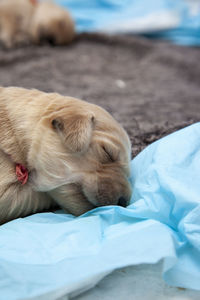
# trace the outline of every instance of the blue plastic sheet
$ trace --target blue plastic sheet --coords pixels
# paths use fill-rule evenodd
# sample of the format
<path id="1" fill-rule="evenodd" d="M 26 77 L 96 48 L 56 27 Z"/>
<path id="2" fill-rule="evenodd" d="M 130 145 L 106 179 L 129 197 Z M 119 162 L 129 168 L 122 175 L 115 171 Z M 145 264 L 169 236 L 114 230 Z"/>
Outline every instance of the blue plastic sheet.
<path id="1" fill-rule="evenodd" d="M 61 211 L 54 213 L 42 213 L 15 220 L 0 226 L 0 298 L 8 300 L 25 299 L 41 299 L 54 299 L 65 294 L 71 294 L 90 287 L 107 274 L 120 267 L 144 263 L 156 263 L 163 258 L 163 276 L 167 283 L 174 286 L 196 289 L 200 290 L 200 123 L 197 123 L 170 135 L 152 144 L 139 154 L 131 163 L 133 191 L 132 202 L 127 208 L 115 206 L 97 208 L 79 217 L 74 217 Z"/>
<path id="2" fill-rule="evenodd" d="M 77 31 L 98 31 L 110 33 L 127 33 L 144 34 L 150 37 L 167 39 L 172 41 L 175 43 L 185 45 L 200 45 L 200 1 L 196 0 L 112 0 L 56 0 L 57 3 L 69 9 L 76 22 Z"/>

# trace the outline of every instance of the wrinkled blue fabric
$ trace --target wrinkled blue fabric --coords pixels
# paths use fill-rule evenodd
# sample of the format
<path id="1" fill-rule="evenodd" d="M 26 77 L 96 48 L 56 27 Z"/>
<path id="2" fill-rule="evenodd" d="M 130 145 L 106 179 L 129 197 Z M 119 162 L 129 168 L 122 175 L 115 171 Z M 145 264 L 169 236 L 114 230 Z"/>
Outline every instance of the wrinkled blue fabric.
<path id="1" fill-rule="evenodd" d="M 99 31 L 115 33 L 131 33 L 144 34 L 153 38 L 161 38 L 170 40 L 175 43 L 185 45 L 200 45 L 200 1 L 182 0 L 99 0 L 56 0 L 57 3 L 69 9 L 76 22 L 78 32 L 79 31 Z"/>
<path id="2" fill-rule="evenodd" d="M 61 211 L 53 213 L 41 213 L 12 221 L 0 226 L 0 299 L 12 300 L 23 299 L 38 299 L 40 295 L 49 300 L 90 287 L 107 274 L 120 267 L 144 263 L 156 263 L 163 258 L 163 278 L 169 285 L 200 290 L 200 123 L 196 123 L 157 141 L 146 148 L 131 163 L 131 180 L 133 187 L 132 203 L 126 208 L 115 206 L 97 208 L 79 217 L 74 217 Z"/>

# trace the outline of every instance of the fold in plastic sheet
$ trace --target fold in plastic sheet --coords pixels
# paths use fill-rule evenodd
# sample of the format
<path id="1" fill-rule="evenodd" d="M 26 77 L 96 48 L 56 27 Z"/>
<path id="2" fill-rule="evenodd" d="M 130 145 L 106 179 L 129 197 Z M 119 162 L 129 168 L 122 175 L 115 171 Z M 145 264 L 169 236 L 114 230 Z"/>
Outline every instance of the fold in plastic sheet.
<path id="1" fill-rule="evenodd" d="M 85 31 L 90 32 L 98 31 L 108 33 L 122 33 L 145 34 L 149 34 L 149 37 L 168 39 L 178 44 L 187 45 L 200 45 L 200 2 L 197 0 L 143 0 L 65 0 L 56 0 L 57 3 L 69 9 L 76 23 L 77 31 L 81 32 Z"/>
<path id="2" fill-rule="evenodd" d="M 196 289 L 200 289 L 200 123 L 197 123 L 164 138 L 152 144 L 139 154 L 131 163 L 133 191 L 132 202 L 127 208 L 114 206 L 97 208 L 77 218 L 61 212 L 36 214 L 28 217 L 15 220 L 0 226 L 0 298 L 8 300 L 27 299 L 38 299 L 47 300 L 56 299 L 66 294 L 73 295 L 93 286 L 103 277 L 114 270 L 121 267 L 144 263 L 156 263 L 163 258 L 163 276 L 167 283 L 174 286 Z"/>

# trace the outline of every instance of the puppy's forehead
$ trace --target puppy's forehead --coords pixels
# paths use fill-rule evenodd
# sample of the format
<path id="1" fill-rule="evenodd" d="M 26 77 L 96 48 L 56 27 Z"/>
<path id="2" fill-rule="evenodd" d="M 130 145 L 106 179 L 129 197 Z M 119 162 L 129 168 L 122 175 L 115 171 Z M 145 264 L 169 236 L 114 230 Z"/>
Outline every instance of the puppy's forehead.
<path id="1" fill-rule="evenodd" d="M 106 111 L 100 107 L 98 108 L 99 111 L 97 115 L 97 119 L 96 130 L 99 130 L 106 133 L 107 132 L 116 139 L 119 139 L 121 143 L 124 143 L 129 149 L 130 147 L 130 140 L 127 133 L 126 132 L 122 126 Z"/>
<path id="2" fill-rule="evenodd" d="M 70 113 L 71 114 L 75 114 L 78 112 L 87 112 L 92 114 L 95 118 L 94 123 L 94 134 L 95 136 L 99 135 L 99 137 L 103 138 L 103 135 L 109 139 L 113 138 L 119 142 L 119 147 L 121 143 L 126 149 L 126 151 L 131 152 L 131 147 L 130 140 L 126 132 L 120 124 L 114 119 L 110 113 L 109 113 L 103 108 L 95 104 L 84 101 L 76 98 L 65 96 L 61 96 L 57 94 L 56 95 L 54 104 L 54 108 L 58 108 L 59 113 L 66 114 Z M 61 110 L 60 112 L 60 108 L 62 108 Z"/>
<path id="3" fill-rule="evenodd" d="M 98 106 L 91 104 L 92 109 L 94 109 L 95 122 L 94 131 L 94 138 L 95 140 L 100 142 L 109 143 L 109 145 L 113 145 L 112 144 L 116 146 L 130 159 L 131 147 L 130 139 L 129 139 L 128 135 L 121 125 L 106 111 L 102 108 Z"/>
<path id="4" fill-rule="evenodd" d="M 120 142 L 119 145 L 122 144 L 126 147 L 126 150 L 130 152 L 131 150 L 131 144 L 128 135 L 124 129 L 112 116 L 112 115 L 103 108 L 95 104 L 80 100 L 82 102 L 79 104 L 82 104 L 84 109 L 86 109 L 90 111 L 94 114 L 95 120 L 95 125 L 94 127 L 96 134 L 100 134 L 100 132 L 104 134 L 104 135 L 109 134 L 109 139 L 113 137 L 116 141 Z"/>

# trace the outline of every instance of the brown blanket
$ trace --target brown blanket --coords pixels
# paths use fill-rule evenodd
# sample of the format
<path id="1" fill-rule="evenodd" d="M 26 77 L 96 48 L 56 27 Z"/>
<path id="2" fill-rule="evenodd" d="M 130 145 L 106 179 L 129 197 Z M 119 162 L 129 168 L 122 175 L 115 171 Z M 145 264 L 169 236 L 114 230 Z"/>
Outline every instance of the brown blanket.
<path id="1" fill-rule="evenodd" d="M 200 120 L 200 49 L 182 47 L 160 42 L 154 42 L 144 39 L 125 36 L 105 37 L 107 36 L 85 34 L 78 37 L 72 45 L 65 47 L 26 47 L 8 51 L 0 49 L 0 85 L 9 86 L 20 86 L 28 88 L 36 88 L 45 91 L 55 91 L 63 94 L 81 98 L 102 106 L 110 112 L 127 130 L 133 143 L 133 156 L 150 143 L 175 130 Z"/>

